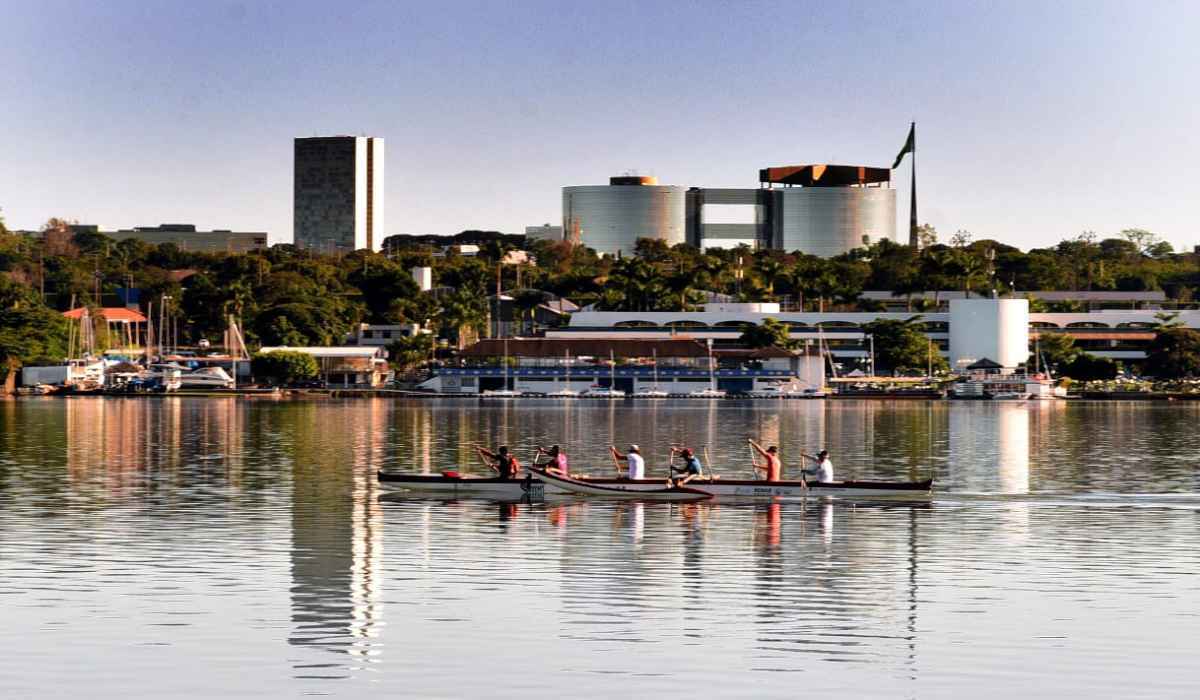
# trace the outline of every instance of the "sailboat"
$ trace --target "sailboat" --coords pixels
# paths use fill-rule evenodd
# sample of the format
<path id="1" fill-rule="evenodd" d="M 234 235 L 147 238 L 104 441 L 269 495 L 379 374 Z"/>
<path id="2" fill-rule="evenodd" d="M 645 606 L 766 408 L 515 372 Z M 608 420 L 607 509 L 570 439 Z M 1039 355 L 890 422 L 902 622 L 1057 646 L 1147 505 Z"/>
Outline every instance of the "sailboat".
<path id="1" fill-rule="evenodd" d="M 564 352 L 564 365 L 566 368 L 566 386 L 556 390 L 547 394 L 548 397 L 555 398 L 577 398 L 580 394 L 570 388 L 570 362 L 569 349 Z"/>
<path id="2" fill-rule="evenodd" d="M 494 390 L 489 390 L 482 392 L 482 398 L 497 399 L 510 399 L 520 397 L 521 393 L 513 389 L 509 389 L 509 367 L 508 344 L 507 338 L 504 343 L 503 372 L 504 381 L 502 389 Z"/>
<path id="3" fill-rule="evenodd" d="M 634 398 L 651 399 L 668 398 L 669 394 L 659 388 L 657 361 L 657 354 L 656 349 L 653 352 L 653 363 L 654 381 L 652 387 L 638 389 L 633 396 Z"/>
<path id="4" fill-rule="evenodd" d="M 715 366 L 712 351 L 711 339 L 708 348 L 708 353 L 710 381 L 710 385 L 707 389 L 694 390 L 687 395 L 692 398 L 713 399 L 725 398 L 726 392 L 717 388 L 715 373 Z"/>
<path id="5" fill-rule="evenodd" d="M 610 350 L 610 387 L 594 386 L 590 388 L 582 394 L 583 397 L 590 398 L 619 399 L 625 397 L 625 392 L 615 388 L 615 359 L 613 351 Z"/>

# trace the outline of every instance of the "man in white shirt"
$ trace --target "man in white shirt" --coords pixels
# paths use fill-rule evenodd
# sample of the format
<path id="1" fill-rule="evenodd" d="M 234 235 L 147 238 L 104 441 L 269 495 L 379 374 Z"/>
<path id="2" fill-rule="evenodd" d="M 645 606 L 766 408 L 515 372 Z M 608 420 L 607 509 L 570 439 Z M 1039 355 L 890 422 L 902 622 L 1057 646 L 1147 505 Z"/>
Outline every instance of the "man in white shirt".
<path id="1" fill-rule="evenodd" d="M 811 469 L 803 469 L 802 472 L 806 477 L 812 477 L 815 482 L 832 482 L 834 479 L 832 463 L 829 458 L 829 454 L 827 450 L 821 450 L 816 457 L 802 453 L 802 457 L 809 459 L 816 463 Z"/>
<path id="2" fill-rule="evenodd" d="M 628 468 L 626 478 L 632 480 L 639 480 L 644 479 L 645 464 L 644 459 L 641 455 L 637 444 L 630 445 L 626 454 L 622 454 L 618 452 L 614 445 L 609 447 L 614 457 L 618 460 L 626 460 Z"/>

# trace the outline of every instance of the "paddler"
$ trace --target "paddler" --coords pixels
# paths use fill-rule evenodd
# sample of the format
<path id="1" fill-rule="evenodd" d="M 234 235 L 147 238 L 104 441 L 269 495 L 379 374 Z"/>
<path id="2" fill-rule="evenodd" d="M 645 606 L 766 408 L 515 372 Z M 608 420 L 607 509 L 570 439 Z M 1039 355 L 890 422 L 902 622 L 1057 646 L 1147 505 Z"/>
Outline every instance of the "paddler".
<path id="1" fill-rule="evenodd" d="M 801 470 L 805 476 L 811 476 L 816 482 L 830 482 L 834 481 L 833 466 L 829 458 L 829 452 L 823 449 L 815 457 L 807 454 L 801 454 L 802 457 L 814 462 L 816 464 L 811 468 Z"/>
<path id="2" fill-rule="evenodd" d="M 765 472 L 765 480 L 771 482 L 780 481 L 782 478 L 782 464 L 778 452 L 777 446 L 772 445 L 765 449 L 751 438 L 747 440 L 755 452 L 766 461 L 762 464 L 755 464 L 754 469 Z"/>
<path id="3" fill-rule="evenodd" d="M 535 457 L 534 465 L 543 468 L 549 473 L 556 474 L 566 477 L 570 476 L 567 457 L 558 444 L 552 446 L 549 450 L 539 447 L 538 452 L 539 455 L 546 454 L 549 459 L 544 462 L 538 462 Z"/>
<path id="4" fill-rule="evenodd" d="M 672 478 L 668 478 L 668 483 L 677 486 L 681 486 L 693 479 L 703 475 L 703 468 L 701 463 L 691 448 L 683 447 L 671 447 L 671 457 L 678 455 L 682 456 L 683 460 L 683 467 L 676 467 L 672 462 L 670 466 Z M 684 474 L 683 478 L 675 479 L 673 478 L 675 474 Z"/>
<path id="5" fill-rule="evenodd" d="M 631 444 L 626 454 L 621 454 L 614 446 L 610 446 L 610 451 L 615 459 L 626 461 L 628 468 L 626 478 L 630 480 L 639 480 L 644 479 L 645 463 L 644 459 L 640 453 L 640 447 L 635 444 Z"/>
<path id="6" fill-rule="evenodd" d="M 511 454 L 507 446 L 500 446 L 495 453 L 481 447 L 476 448 L 481 456 L 488 462 L 488 466 L 496 470 L 500 479 L 512 479 L 517 477 L 520 470 L 520 465 L 515 456 Z"/>

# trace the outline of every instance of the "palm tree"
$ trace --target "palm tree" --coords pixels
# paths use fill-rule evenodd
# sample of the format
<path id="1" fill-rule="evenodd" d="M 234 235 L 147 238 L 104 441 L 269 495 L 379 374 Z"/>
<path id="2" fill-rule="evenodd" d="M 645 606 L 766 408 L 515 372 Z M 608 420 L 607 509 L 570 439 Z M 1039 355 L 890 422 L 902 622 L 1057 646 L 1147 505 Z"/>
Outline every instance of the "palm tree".
<path id="1" fill-rule="evenodd" d="M 1156 333 L 1165 331 L 1170 329 L 1184 326 L 1184 322 L 1179 319 L 1179 312 L 1160 312 L 1155 314 L 1156 322 L 1153 327 Z"/>
<path id="2" fill-rule="evenodd" d="M 513 297 L 513 305 L 519 313 L 521 322 L 519 327 L 518 332 L 523 334 L 526 326 L 525 321 L 527 316 L 531 316 L 533 311 L 539 306 L 546 301 L 547 293 L 537 290 L 525 289 L 517 292 Z M 530 318 L 531 324 L 532 327 L 532 318 Z"/>
<path id="3" fill-rule="evenodd" d="M 762 284 L 766 289 L 768 297 L 774 299 L 774 285 L 776 280 L 781 274 L 785 267 L 781 261 L 774 257 L 766 256 L 762 256 L 757 259 L 755 265 L 755 269 L 760 279 Z"/>

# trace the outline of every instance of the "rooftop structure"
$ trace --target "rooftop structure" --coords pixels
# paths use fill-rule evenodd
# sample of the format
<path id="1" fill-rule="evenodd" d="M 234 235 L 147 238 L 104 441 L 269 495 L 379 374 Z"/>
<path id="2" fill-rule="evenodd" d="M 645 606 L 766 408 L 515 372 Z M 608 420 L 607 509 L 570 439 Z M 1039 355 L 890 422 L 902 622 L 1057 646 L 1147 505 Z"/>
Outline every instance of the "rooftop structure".
<path id="1" fill-rule="evenodd" d="M 809 164 L 811 165 L 784 166 L 761 169 L 759 176 L 760 183 L 768 185 L 777 184 L 788 186 L 821 187 L 838 187 L 880 185 L 890 183 L 891 169 L 865 166 L 846 165 Z"/>

